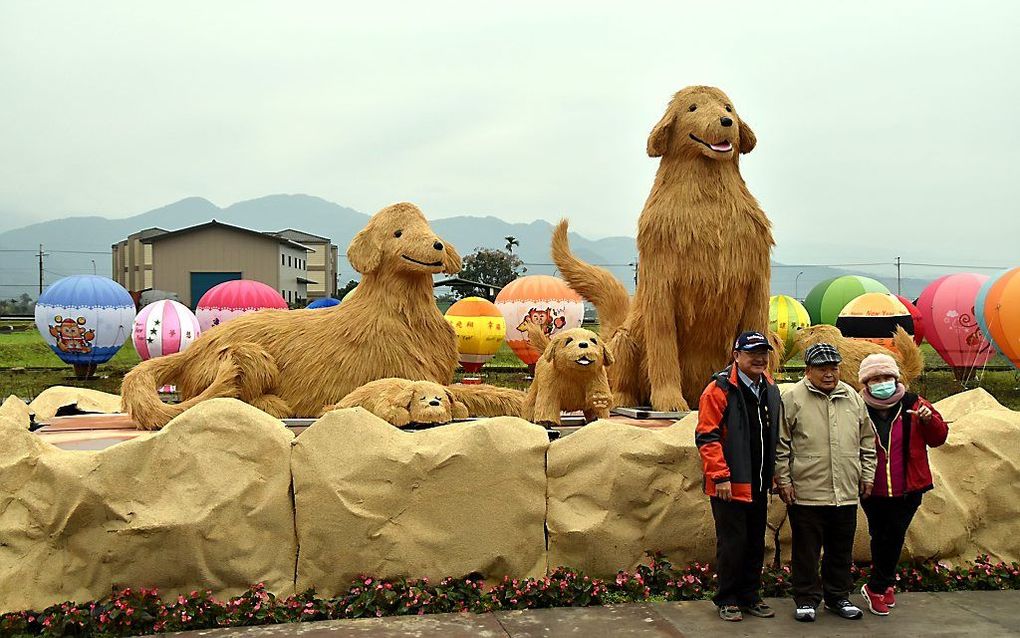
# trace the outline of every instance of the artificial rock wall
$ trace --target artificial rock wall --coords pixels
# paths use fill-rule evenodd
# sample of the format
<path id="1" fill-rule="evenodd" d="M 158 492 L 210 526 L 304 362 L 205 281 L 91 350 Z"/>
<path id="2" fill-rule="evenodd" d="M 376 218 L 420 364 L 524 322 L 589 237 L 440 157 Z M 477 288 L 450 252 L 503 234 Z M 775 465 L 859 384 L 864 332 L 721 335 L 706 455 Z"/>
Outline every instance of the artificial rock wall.
<path id="1" fill-rule="evenodd" d="M 0 611 L 41 607 L 68 599 L 85 600 L 104 596 L 113 585 L 157 587 L 167 595 L 208 588 L 219 596 L 231 596 L 260 581 L 281 595 L 313 587 L 323 595 L 338 593 L 359 573 L 380 577 L 459 576 L 477 571 L 487 578 L 538 576 L 562 564 L 602 577 L 646 561 L 646 550 L 662 551 L 676 564 L 714 559 L 714 532 L 708 500 L 701 492 L 701 468 L 693 434 L 696 414 L 665 429 L 649 430 L 609 421 L 597 422 L 550 444 L 542 428 L 514 418 L 490 419 L 415 432 L 400 431 L 359 408 L 329 413 L 296 438 L 279 421 L 239 401 L 217 398 L 186 412 L 159 431 L 96 452 L 59 450 L 28 429 L 28 412 L 12 400 L 0 407 Z M 905 556 L 964 561 L 986 552 L 996 559 L 1020 561 L 1020 537 L 1013 522 L 1020 511 L 1020 413 L 1003 408 L 983 391 L 972 391 L 936 405 L 951 421 L 949 442 L 930 453 L 937 488 L 927 494 L 908 536 Z M 789 561 L 789 529 L 782 504 L 774 497 L 770 510 L 769 557 L 778 538 L 782 558 Z M 855 557 L 868 559 L 867 527 L 860 514 Z M 83 401 L 53 392 L 54 403 Z"/>

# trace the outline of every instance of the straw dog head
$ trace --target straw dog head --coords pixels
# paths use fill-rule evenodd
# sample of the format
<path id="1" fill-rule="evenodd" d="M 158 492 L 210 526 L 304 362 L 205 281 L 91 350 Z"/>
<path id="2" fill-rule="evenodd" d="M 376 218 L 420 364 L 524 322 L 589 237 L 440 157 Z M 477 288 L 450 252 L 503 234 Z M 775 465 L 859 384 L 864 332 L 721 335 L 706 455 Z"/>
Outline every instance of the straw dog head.
<path id="1" fill-rule="evenodd" d="M 346 254 L 353 268 L 363 274 L 380 271 L 400 275 L 429 275 L 441 272 L 451 274 L 458 272 L 461 267 L 461 258 L 453 246 L 439 238 L 432 230 L 421 211 L 415 205 L 408 203 L 398 203 L 385 208 L 374 215 L 366 226 L 353 239 Z"/>
<path id="2" fill-rule="evenodd" d="M 737 114 L 729 98 L 718 88 L 705 86 L 691 86 L 683 89 L 675 94 L 662 118 L 656 125 L 648 138 L 647 150 L 650 157 L 706 157 L 713 160 L 722 161 L 735 159 L 738 153 L 749 153 L 756 146 L 756 138 L 752 130 Z"/>

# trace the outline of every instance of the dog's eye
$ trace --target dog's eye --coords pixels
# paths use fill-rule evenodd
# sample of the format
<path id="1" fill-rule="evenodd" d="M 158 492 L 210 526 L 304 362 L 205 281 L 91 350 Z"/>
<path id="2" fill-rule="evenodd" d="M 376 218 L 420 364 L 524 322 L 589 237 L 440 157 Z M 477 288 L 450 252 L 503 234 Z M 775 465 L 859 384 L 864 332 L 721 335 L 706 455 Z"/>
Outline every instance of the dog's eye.
<path id="1" fill-rule="evenodd" d="M 689 107 L 689 112 L 693 112 L 697 110 L 697 105 L 695 104 L 691 104 Z"/>
<path id="2" fill-rule="evenodd" d="M 597 344 L 597 342 L 596 338 L 592 337 L 590 340 L 592 344 Z"/>
<path id="3" fill-rule="evenodd" d="M 728 112 L 732 112 L 732 109 L 730 105 L 726 105 L 725 108 L 726 111 Z"/>
<path id="4" fill-rule="evenodd" d="M 396 238 L 400 238 L 402 234 L 402 230 L 396 230 L 394 233 L 394 237 Z"/>
<path id="5" fill-rule="evenodd" d="M 573 340 L 573 338 L 567 338 L 564 343 L 564 345 L 569 345 Z"/>

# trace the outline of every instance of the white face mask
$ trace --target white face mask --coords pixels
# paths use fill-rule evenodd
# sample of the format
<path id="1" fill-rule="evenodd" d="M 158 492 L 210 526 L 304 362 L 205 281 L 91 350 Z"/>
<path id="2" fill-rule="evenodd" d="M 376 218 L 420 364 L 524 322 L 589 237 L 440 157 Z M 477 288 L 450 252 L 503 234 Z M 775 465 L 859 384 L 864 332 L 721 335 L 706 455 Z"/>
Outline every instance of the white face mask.
<path id="1" fill-rule="evenodd" d="M 888 399 L 896 392 L 897 383 L 894 379 L 890 381 L 869 384 L 869 390 L 872 396 L 878 399 Z"/>

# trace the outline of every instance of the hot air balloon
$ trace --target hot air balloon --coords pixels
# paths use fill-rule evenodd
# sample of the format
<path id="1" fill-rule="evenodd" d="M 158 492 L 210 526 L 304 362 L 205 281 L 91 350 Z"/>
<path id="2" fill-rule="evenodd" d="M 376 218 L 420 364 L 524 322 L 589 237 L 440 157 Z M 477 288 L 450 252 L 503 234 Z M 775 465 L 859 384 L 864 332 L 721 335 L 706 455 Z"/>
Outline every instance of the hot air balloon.
<path id="1" fill-rule="evenodd" d="M 785 345 L 783 363 L 791 356 L 795 348 L 795 340 L 797 331 L 810 325 L 810 318 L 807 311 L 802 304 L 794 298 L 786 295 L 775 295 L 770 298 L 769 312 L 770 330 L 776 333 Z"/>
<path id="2" fill-rule="evenodd" d="M 913 336 L 915 343 L 919 346 L 921 345 L 924 337 L 924 327 L 921 314 L 916 305 L 910 300 L 900 295 L 894 295 L 904 306 L 910 314 L 913 324 L 914 331 Z"/>
<path id="3" fill-rule="evenodd" d="M 583 300 L 561 278 L 545 275 L 531 275 L 516 279 L 505 286 L 496 297 L 495 303 L 506 321 L 506 341 L 520 360 L 532 368 L 542 354 L 536 349 L 531 347 L 527 332 L 527 322 L 539 325 L 548 336 L 565 329 L 580 327 L 583 319 Z"/>
<path id="4" fill-rule="evenodd" d="M 996 347 L 1015 367 L 1020 368 L 1020 266 L 1003 272 L 990 280 L 991 286 L 982 286 L 983 298 L 980 293 L 977 298 L 982 301 L 977 312 L 981 324 Z"/>
<path id="5" fill-rule="evenodd" d="M 898 326 L 902 327 L 913 336 L 914 329 L 912 316 L 908 310 L 895 295 L 873 292 L 864 294 L 850 301 L 839 314 L 836 324 L 842 334 L 849 338 L 859 339 L 875 343 L 891 350 L 895 350 L 892 338 Z"/>
<path id="6" fill-rule="evenodd" d="M 262 282 L 251 280 L 231 280 L 219 284 L 210 289 L 203 295 L 196 308 L 196 313 L 202 332 L 245 313 L 269 308 L 278 309 L 287 309 L 288 305 L 279 292 Z"/>
<path id="7" fill-rule="evenodd" d="M 355 293 L 357 289 L 357 286 L 356 286 L 350 290 L 342 297 L 341 302 L 342 303 L 347 301 L 351 299 Z"/>
<path id="8" fill-rule="evenodd" d="M 870 292 L 879 292 L 888 294 L 890 292 L 886 286 L 874 279 L 855 275 L 846 275 L 824 281 L 815 286 L 806 297 L 804 305 L 810 316 L 813 324 L 823 324 L 835 325 L 839 314 L 848 302 L 865 293 Z"/>
<path id="9" fill-rule="evenodd" d="M 331 297 L 326 297 L 317 299 L 308 304 L 307 309 L 316 309 L 330 307 L 338 305 L 342 302 L 341 301 Z"/>
<path id="10" fill-rule="evenodd" d="M 978 324 L 974 309 L 978 291 L 989 277 L 973 273 L 959 273 L 940 277 L 926 287 L 919 297 L 917 305 L 922 315 L 926 339 L 953 370 L 958 380 L 964 383 L 972 376 L 976 368 L 985 364 L 994 354 L 994 349 L 984 336 Z"/>
<path id="11" fill-rule="evenodd" d="M 506 332 L 506 323 L 500 311 L 492 302 L 480 297 L 467 297 L 456 302 L 445 313 L 446 319 L 454 329 L 458 339 L 458 361 L 465 371 L 473 374 L 478 373 L 484 364 L 493 358 L 502 345 Z"/>
<path id="12" fill-rule="evenodd" d="M 133 344 L 142 360 L 172 354 L 183 351 L 197 339 L 200 333 L 199 321 L 188 308 L 179 302 L 171 300 L 159 300 L 143 308 L 134 320 L 133 335 Z"/>
<path id="13" fill-rule="evenodd" d="M 97 366 L 110 360 L 131 334 L 133 320 L 135 316 L 135 306 L 130 294 L 121 285 L 109 278 L 95 275 L 74 275 L 59 280 L 50 286 L 39 298 L 35 308 L 35 321 L 40 334 L 56 355 L 63 361 L 73 366 L 77 377 L 81 379 L 89 378 Z"/>

